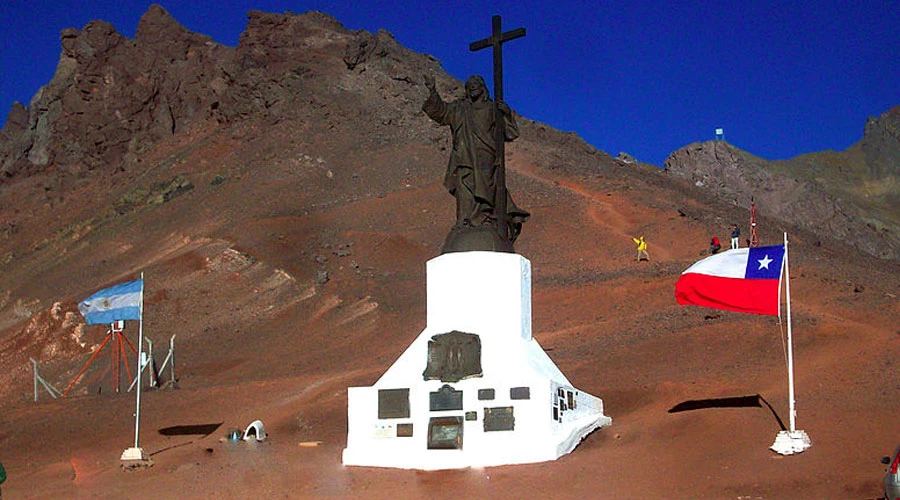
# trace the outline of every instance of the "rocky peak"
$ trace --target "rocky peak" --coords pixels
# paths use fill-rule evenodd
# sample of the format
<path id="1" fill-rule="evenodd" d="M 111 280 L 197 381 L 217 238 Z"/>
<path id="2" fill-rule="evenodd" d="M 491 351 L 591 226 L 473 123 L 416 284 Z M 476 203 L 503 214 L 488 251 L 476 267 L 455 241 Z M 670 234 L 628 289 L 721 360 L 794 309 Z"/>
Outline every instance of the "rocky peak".
<path id="1" fill-rule="evenodd" d="M 763 159 L 741 150 L 724 141 L 707 141 L 689 144 L 673 152 L 664 162 L 664 169 L 672 175 L 688 180 L 695 186 L 715 193 L 718 197 L 748 207 L 752 190 L 746 189 L 750 186 L 768 181 L 768 175 L 762 167 L 765 163 Z"/>
<path id="2" fill-rule="evenodd" d="M 153 4 L 141 18 L 138 25 L 135 38 L 135 43 L 142 48 L 153 51 L 162 56 L 167 56 L 173 59 L 183 59 L 188 56 L 191 45 L 203 45 L 212 41 L 211 37 L 190 32 L 176 20 L 163 8 L 157 4 Z"/>
<path id="3" fill-rule="evenodd" d="M 883 181 L 893 179 L 895 184 L 900 182 L 900 144 L 900 106 L 896 106 L 884 113 L 879 117 L 869 117 L 865 125 L 863 138 L 850 149 L 859 149 L 862 153 L 872 179 Z"/>
<path id="4" fill-rule="evenodd" d="M 216 44 L 207 36 L 195 34 L 185 29 L 160 6 L 154 4 L 141 19 L 135 41 L 118 33 L 112 25 L 103 21 L 92 21 L 80 30 L 69 28 L 61 32 L 62 53 L 53 79 L 37 93 L 28 110 L 27 128 L 21 129 L 21 110 L 16 111 L 16 127 L 8 127 L 6 140 L 0 144 L 0 178 L 54 164 L 66 166 L 75 171 L 99 168 L 125 168 L 153 143 L 195 123 L 214 116 L 219 93 L 224 90 L 222 69 L 231 58 L 232 49 Z"/>
<path id="5" fill-rule="evenodd" d="M 101 59 L 113 49 L 126 40 L 124 36 L 118 33 L 114 26 L 106 21 L 90 21 L 81 31 L 71 28 L 64 29 L 60 35 L 63 57 L 71 57 L 82 63 L 86 63 L 93 59 Z"/>
<path id="6" fill-rule="evenodd" d="M 864 134 L 864 139 L 872 141 L 882 141 L 886 143 L 900 144 L 900 106 L 895 106 L 887 111 L 877 118 L 873 117 L 869 117 L 865 125 Z"/>
<path id="7" fill-rule="evenodd" d="M 3 128 L 0 132 L 0 136 L 9 137 L 20 134 L 26 130 L 28 126 L 28 108 L 23 104 L 19 102 L 14 102 L 8 116 L 5 124 Z"/>
<path id="8" fill-rule="evenodd" d="M 864 252 L 882 258 L 892 259 L 900 256 L 900 224 L 893 218 L 879 215 L 885 213 L 874 206 L 872 199 L 861 200 L 853 189 L 864 181 L 859 178 L 847 177 L 849 169 L 841 166 L 855 162 L 853 154 L 842 155 L 838 153 L 807 155 L 792 160 L 771 162 L 741 150 L 723 141 L 709 141 L 687 145 L 672 153 L 664 163 L 667 174 L 687 182 L 705 191 L 712 197 L 737 206 L 749 208 L 751 200 L 755 201 L 762 214 L 780 221 L 786 225 L 804 228 L 824 238 L 843 241 Z M 869 151 L 878 162 L 884 161 L 883 151 L 870 148 Z M 834 170 L 829 165 L 839 165 Z"/>
<path id="9" fill-rule="evenodd" d="M 142 17 L 133 41 L 117 33 L 108 22 L 92 21 L 82 29 L 65 29 L 61 34 L 62 52 L 54 79 L 37 94 L 25 118 L 22 109 L 16 109 L 15 122 L 5 129 L 5 140 L 0 142 L 0 179 L 53 164 L 64 165 L 70 170 L 123 169 L 133 168 L 140 156 L 157 142 L 178 132 L 210 122 L 228 123 L 245 119 L 260 119 L 270 123 L 299 118 L 339 116 L 368 105 L 353 100 L 364 100 L 369 90 L 388 95 L 388 102 L 378 100 L 384 109 L 376 113 L 383 122 L 397 121 L 397 116 L 380 118 L 380 114 L 397 113 L 398 105 L 408 115 L 415 106 L 406 106 L 408 99 L 397 97 L 411 90 L 411 73 L 421 74 L 421 68 L 428 65 L 432 71 L 438 64 L 425 56 L 401 48 L 388 33 L 349 32 L 335 18 L 319 12 L 277 14 L 253 11 L 235 49 L 215 43 L 211 38 L 188 31 L 160 6 L 153 4 Z M 365 78 L 358 78 L 368 68 Z"/>

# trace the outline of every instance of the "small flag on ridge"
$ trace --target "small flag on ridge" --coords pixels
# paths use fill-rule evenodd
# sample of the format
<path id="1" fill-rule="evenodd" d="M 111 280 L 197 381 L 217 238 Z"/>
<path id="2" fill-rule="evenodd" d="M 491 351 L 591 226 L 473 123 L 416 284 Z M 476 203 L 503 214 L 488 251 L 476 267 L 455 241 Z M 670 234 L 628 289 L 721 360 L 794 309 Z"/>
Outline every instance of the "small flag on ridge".
<path id="1" fill-rule="evenodd" d="M 676 301 L 682 305 L 692 305 L 748 313 L 778 316 L 780 311 L 780 284 L 785 252 L 784 245 L 768 246 L 736 249 L 713 255 L 697 262 L 683 272 L 676 284 Z"/>
<path id="2" fill-rule="evenodd" d="M 143 287 L 143 279 L 124 283 L 107 288 L 97 292 L 78 304 L 79 310 L 84 317 L 87 324 L 97 324 L 110 323 L 120 320 L 141 320 L 141 314 Z"/>

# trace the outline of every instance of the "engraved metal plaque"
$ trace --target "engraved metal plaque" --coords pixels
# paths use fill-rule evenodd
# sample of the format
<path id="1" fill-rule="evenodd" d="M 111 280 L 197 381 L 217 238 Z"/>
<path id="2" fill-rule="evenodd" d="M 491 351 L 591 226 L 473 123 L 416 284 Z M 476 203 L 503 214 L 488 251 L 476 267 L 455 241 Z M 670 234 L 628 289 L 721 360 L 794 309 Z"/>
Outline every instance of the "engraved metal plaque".
<path id="1" fill-rule="evenodd" d="M 407 387 L 402 389 L 380 389 L 378 392 L 378 419 L 404 418 L 410 417 L 409 391 Z"/>
<path id="2" fill-rule="evenodd" d="M 465 420 L 468 421 L 476 421 L 477 419 L 477 412 L 475 411 L 469 411 L 465 413 Z"/>
<path id="3" fill-rule="evenodd" d="M 463 392 L 455 389 L 448 385 L 443 385 L 438 391 L 430 393 L 430 411 L 438 411 L 463 410 Z"/>
<path id="4" fill-rule="evenodd" d="M 463 427 L 463 417 L 459 416 L 453 417 L 434 417 L 430 419 L 428 431 L 428 449 L 462 449 Z"/>
<path id="5" fill-rule="evenodd" d="M 493 400 L 495 397 L 495 391 L 492 387 L 488 389 L 478 389 L 478 400 Z"/>
<path id="6" fill-rule="evenodd" d="M 510 400 L 526 400 L 530 399 L 530 387 L 514 387 L 510 389 Z"/>
<path id="7" fill-rule="evenodd" d="M 485 408 L 484 413 L 483 424 L 485 432 L 494 431 L 510 431 L 514 430 L 515 420 L 513 407 L 496 407 L 492 408 Z"/>
<path id="8" fill-rule="evenodd" d="M 447 333 L 436 335 L 428 342 L 428 354 L 427 365 L 423 374 L 424 380 L 439 380 L 443 382 L 457 382 L 464 379 L 482 376 L 480 339 L 478 335 L 455 331 Z"/>

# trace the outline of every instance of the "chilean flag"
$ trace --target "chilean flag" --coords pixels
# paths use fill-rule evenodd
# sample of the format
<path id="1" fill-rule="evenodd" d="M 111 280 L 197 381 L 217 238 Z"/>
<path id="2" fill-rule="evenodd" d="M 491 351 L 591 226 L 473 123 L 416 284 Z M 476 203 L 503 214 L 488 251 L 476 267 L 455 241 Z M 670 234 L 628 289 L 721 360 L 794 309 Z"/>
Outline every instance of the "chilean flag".
<path id="1" fill-rule="evenodd" d="M 693 305 L 748 313 L 778 316 L 780 303 L 780 282 L 784 260 L 785 245 L 734 249 L 713 255 L 697 262 L 683 272 L 676 284 L 676 301 L 682 305 Z"/>

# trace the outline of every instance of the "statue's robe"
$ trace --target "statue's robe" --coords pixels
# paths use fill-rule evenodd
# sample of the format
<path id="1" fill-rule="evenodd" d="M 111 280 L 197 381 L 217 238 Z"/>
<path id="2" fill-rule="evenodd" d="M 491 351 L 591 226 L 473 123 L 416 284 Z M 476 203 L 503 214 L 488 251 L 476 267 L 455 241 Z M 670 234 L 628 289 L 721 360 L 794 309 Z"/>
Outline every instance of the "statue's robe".
<path id="1" fill-rule="evenodd" d="M 436 91 L 432 91 L 423 105 L 423 111 L 439 124 L 450 126 L 452 134 L 452 148 L 443 185 L 457 198 L 457 225 L 478 225 L 493 220 L 497 168 L 501 160 L 497 154 L 494 136 L 494 103 L 489 100 L 472 101 L 466 98 L 447 103 L 442 100 Z M 507 212 L 509 221 L 517 235 L 522 223 L 531 214 L 515 206 L 507 192 Z M 504 121 L 505 140 L 509 142 L 519 137 L 519 129 L 511 113 Z"/>

